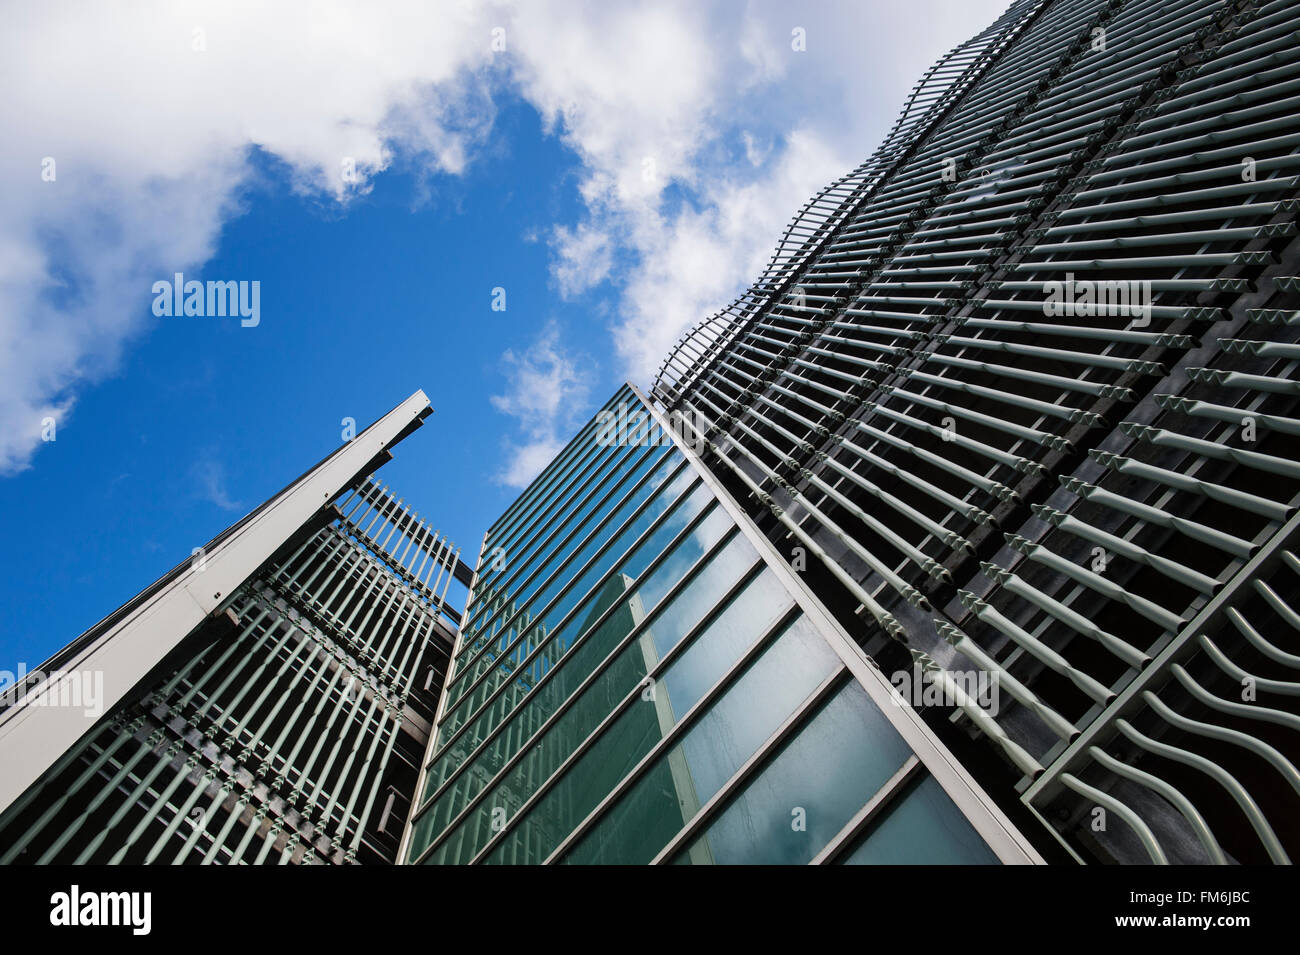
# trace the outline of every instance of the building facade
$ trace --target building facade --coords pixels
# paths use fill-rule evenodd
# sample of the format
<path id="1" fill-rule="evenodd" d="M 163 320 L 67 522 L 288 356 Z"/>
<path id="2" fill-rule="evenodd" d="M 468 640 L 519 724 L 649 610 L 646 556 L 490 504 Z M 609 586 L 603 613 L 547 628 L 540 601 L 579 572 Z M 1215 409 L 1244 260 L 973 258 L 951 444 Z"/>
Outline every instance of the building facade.
<path id="1" fill-rule="evenodd" d="M 753 288 L 678 342 L 646 395 L 623 386 L 485 534 L 475 571 L 372 476 L 429 409 L 419 393 L 60 653 L 0 711 L 0 861 L 536 863 L 1289 863 L 1300 850 L 1300 470 L 1300 6 L 1288 0 L 1016 0 L 996 22 L 928 70 L 878 151 L 804 205 Z M 103 675 L 102 714 L 74 707 L 65 673 Z M 447 596 L 453 578 L 467 589 L 462 613 Z"/>
<path id="2" fill-rule="evenodd" d="M 374 471 L 431 409 L 419 392 L 56 655 L 6 698 L 0 717 L 0 759 L 5 769 L 0 835 L 0 863 L 295 863 L 393 863 L 447 664 L 460 610 L 447 602 L 454 576 L 467 583 L 470 575 L 456 548 L 373 479 Z"/>
<path id="3" fill-rule="evenodd" d="M 897 704 L 890 685 L 775 554 L 739 507 L 696 462 L 689 428 L 660 417 L 632 387 L 623 387 L 486 533 L 407 839 L 405 861 L 426 864 L 567 864 L 1037 861 L 1037 855 L 910 709 Z"/>
<path id="4" fill-rule="evenodd" d="M 701 421 L 704 466 L 746 509 L 788 564 L 807 558 L 802 580 L 884 673 L 918 666 L 942 682 L 975 672 L 996 677 L 1002 703 L 995 714 L 968 698 L 918 711 L 1047 858 L 1095 862 L 1289 862 L 1300 850 L 1300 562 L 1299 251 L 1295 237 L 1300 161 L 1300 6 L 1285 1 L 1019 0 L 988 30 L 945 57 L 926 75 L 882 149 L 803 208 L 760 281 L 734 304 L 692 330 L 665 361 L 651 393 L 660 410 Z"/>

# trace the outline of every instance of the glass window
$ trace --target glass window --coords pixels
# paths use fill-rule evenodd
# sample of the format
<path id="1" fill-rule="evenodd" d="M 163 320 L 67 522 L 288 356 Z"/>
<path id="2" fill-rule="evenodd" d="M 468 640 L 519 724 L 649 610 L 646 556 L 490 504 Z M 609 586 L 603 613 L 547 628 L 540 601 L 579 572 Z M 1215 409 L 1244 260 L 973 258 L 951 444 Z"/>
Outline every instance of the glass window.
<path id="1" fill-rule="evenodd" d="M 487 652 L 479 652 L 490 641 L 476 635 L 470 652 L 461 654 L 453 680 L 448 689 L 448 716 L 452 713 L 461 696 L 483 672 L 506 661 L 518 661 L 531 652 L 547 625 L 561 620 L 636 539 L 660 516 L 674 505 L 694 476 L 683 470 L 664 489 L 663 484 L 676 461 L 671 457 L 662 462 L 654 475 L 631 494 L 571 562 L 564 564 L 557 558 L 532 580 L 523 579 L 531 589 L 540 586 L 548 578 L 544 592 L 528 599 L 529 589 L 521 595 L 504 591 L 491 595 L 502 610 L 485 616 L 488 632 L 494 633 L 508 620 L 511 626 Z M 518 632 L 517 625 L 534 627 L 530 637 L 511 646 Z M 582 533 L 587 534 L 605 518 L 602 511 Z M 574 579 L 589 559 L 592 565 Z M 683 527 L 688 518 L 680 515 L 676 518 Z M 651 502 L 642 510 L 637 510 L 653 495 Z M 617 502 L 611 501 L 606 506 L 613 508 Z"/>
<path id="2" fill-rule="evenodd" d="M 573 476 L 595 449 L 600 446 L 597 437 L 600 426 L 600 415 L 596 414 L 504 513 L 489 530 L 489 549 L 510 536 L 516 534 L 520 526 L 535 522 L 542 508 L 556 508 L 555 490 L 573 482 Z M 640 402 L 625 385 L 616 392 L 602 410 L 609 411 L 616 409 L 620 403 Z"/>
<path id="3" fill-rule="evenodd" d="M 705 487 L 699 485 L 686 500 L 676 505 L 669 516 L 642 541 L 629 556 L 623 556 L 624 542 L 609 552 L 609 561 L 622 561 L 611 573 L 605 568 L 608 578 L 580 608 L 566 615 L 558 614 L 530 623 L 530 633 L 504 658 L 492 662 L 494 666 L 489 676 L 446 709 L 439 732 L 440 740 L 447 737 L 480 708 L 501 684 L 513 678 L 513 691 L 501 695 L 489 715 L 491 727 L 528 691 L 542 673 L 552 668 L 578 636 L 586 631 L 612 601 L 621 596 L 630 580 L 640 575 L 687 526 L 704 510 L 712 499 Z M 732 525 L 720 508 L 715 509 L 697 524 L 675 550 L 674 558 L 692 563 Z M 626 531 L 628 546 L 649 529 L 655 518 L 647 514 Z M 516 673 L 516 666 L 540 644 L 548 647 L 528 664 L 532 672 Z M 653 606 L 650 595 L 643 595 L 643 606 Z M 653 574 L 662 576 L 664 569 L 661 565 Z"/>
<path id="4" fill-rule="evenodd" d="M 660 657 L 712 610 L 718 599 L 754 565 L 758 556 L 743 535 L 736 534 L 650 622 L 546 732 L 492 789 L 435 855 L 442 861 L 467 862 L 500 827 L 502 808 L 510 819 L 537 789 L 644 678 Z M 548 833 L 565 825 L 550 818 L 554 813 L 564 819 L 591 800 L 583 814 L 596 804 L 623 775 L 621 759 L 638 760 L 660 736 L 660 724 L 655 708 L 634 705 L 602 733 L 601 738 L 576 767 L 528 815 L 542 819 Z M 626 598 L 625 610 L 606 619 L 597 632 L 604 656 L 646 618 L 637 592 Z M 487 767 L 500 767 L 518 748 L 518 741 L 498 737 L 476 761 Z M 550 851 L 534 832 L 506 837 L 513 849 L 529 852 L 528 861 L 542 861 L 530 854 Z M 450 816 L 456 814 L 437 807 L 429 811 Z M 455 812 L 465 801 L 456 799 Z"/>
<path id="5" fill-rule="evenodd" d="M 840 660 L 809 621 L 800 615 L 695 723 L 676 745 L 658 759 L 565 857 L 566 864 L 647 864 L 723 785 L 820 683 L 840 666 Z M 750 643 L 759 633 L 749 634 Z"/>
<path id="6" fill-rule="evenodd" d="M 900 736 L 856 681 L 851 680 L 809 720 L 738 796 L 734 797 L 703 834 L 677 856 L 674 862 L 734 864 L 805 864 L 814 857 L 901 766 L 911 752 Z"/>
<path id="7" fill-rule="evenodd" d="M 920 782 L 909 787 L 864 834 L 858 837 L 857 844 L 838 861 L 851 865 L 878 864 L 900 865 L 998 864 L 999 860 L 932 776 L 926 775 Z"/>
<path id="8" fill-rule="evenodd" d="M 645 449 L 624 449 L 625 456 L 596 476 L 590 487 L 583 489 L 563 519 L 523 540 L 512 549 L 506 547 L 502 585 L 511 593 L 513 603 L 521 609 L 545 607 L 556 581 L 563 583 L 608 539 L 630 512 L 661 484 L 670 467 L 681 460 L 678 455 L 666 455 L 663 448 Z M 633 494 L 631 501 L 619 506 L 620 500 L 645 477 L 656 464 L 660 469 Z M 606 523 L 579 552 L 578 547 L 612 512 L 613 520 Z M 537 589 L 553 575 L 552 587 L 538 595 Z M 484 556 L 491 561 L 492 551 Z"/>

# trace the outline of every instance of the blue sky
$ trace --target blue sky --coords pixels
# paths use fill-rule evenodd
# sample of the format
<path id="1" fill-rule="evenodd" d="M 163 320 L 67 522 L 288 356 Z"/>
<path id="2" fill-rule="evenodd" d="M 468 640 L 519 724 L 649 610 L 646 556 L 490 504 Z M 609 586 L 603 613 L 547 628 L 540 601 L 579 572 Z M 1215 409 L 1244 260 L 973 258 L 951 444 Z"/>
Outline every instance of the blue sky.
<path id="1" fill-rule="evenodd" d="M 999 14 L 1002 2 L 930 0 L 919 4 L 821 3 L 793 14 L 779 3 L 566 5 L 559 14 L 544 3 L 375 5 L 332 3 L 259 12 L 256 5 L 193 3 L 105 15 L 103 5 L 41 4 L 17 13 L 0 49 L 6 100 L 0 113 L 0 500 L 8 517 L 0 591 L 0 670 L 38 663 L 340 443 L 344 417 L 364 426 L 420 387 L 436 411 L 399 449 L 380 477 L 459 544 L 472 565 L 482 533 L 524 484 L 625 377 L 644 385 L 662 353 L 684 328 L 732 298 L 767 258 L 783 224 L 810 192 L 867 157 L 925 65 Z M 261 282 L 260 322 L 153 315 L 151 285 L 178 271 L 188 278 Z M 41 441 L 40 421 L 55 418 L 56 440 Z M 506 311 L 490 308 L 495 287 L 506 289 Z M 40 177 L 45 158 L 57 160 L 55 180 Z M 805 30 L 806 50 L 792 48 L 792 29 Z"/>

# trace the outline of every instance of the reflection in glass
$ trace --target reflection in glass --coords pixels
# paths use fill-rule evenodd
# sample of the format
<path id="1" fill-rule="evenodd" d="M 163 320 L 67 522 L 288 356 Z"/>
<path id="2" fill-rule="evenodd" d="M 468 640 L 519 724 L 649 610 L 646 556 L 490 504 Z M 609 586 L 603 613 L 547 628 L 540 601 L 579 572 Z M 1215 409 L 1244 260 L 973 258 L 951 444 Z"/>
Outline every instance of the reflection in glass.
<path id="1" fill-rule="evenodd" d="M 813 858 L 900 767 L 911 751 L 857 682 L 851 680 L 815 714 L 712 823 L 693 845 L 679 854 L 681 861 L 710 861 L 722 864 L 805 864 Z"/>
<path id="2" fill-rule="evenodd" d="M 841 859 L 843 864 L 998 864 L 998 860 L 934 778 L 927 775 L 894 801 L 881 818 L 859 838 L 855 847 Z"/>
<path id="3" fill-rule="evenodd" d="M 570 863 L 647 863 L 687 823 L 818 685 L 840 665 L 840 661 L 806 618 L 799 616 L 696 722 L 679 743 L 663 754 L 564 859 Z M 704 845 L 697 861 L 711 861 Z M 751 642 L 761 629 L 748 635 Z"/>

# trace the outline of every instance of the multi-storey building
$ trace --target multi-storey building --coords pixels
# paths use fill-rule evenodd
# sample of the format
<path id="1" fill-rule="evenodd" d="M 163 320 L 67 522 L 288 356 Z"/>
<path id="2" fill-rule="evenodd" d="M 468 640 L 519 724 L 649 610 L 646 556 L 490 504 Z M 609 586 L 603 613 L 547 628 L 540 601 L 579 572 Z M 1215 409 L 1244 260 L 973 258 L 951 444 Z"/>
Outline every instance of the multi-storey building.
<path id="1" fill-rule="evenodd" d="M 1300 159 L 1300 6 L 1286 0 L 1018 0 L 995 25 L 935 64 L 885 143 L 865 164 L 815 197 L 795 221 L 762 279 L 737 302 L 692 330 L 665 361 L 651 393 L 662 409 L 702 421 L 705 468 L 740 500 L 787 562 L 807 554 L 803 581 L 885 673 L 919 666 L 942 682 L 972 671 L 996 676 L 1002 702 L 996 714 L 958 695 L 956 707 L 922 706 L 927 722 L 1046 856 L 1086 861 L 1287 862 L 1300 850 L 1300 592 L 1300 375 L 1300 251 L 1295 238 Z"/>
<path id="2" fill-rule="evenodd" d="M 1300 6 L 1285 0 L 1018 0 L 987 30 L 947 55 L 925 75 L 884 144 L 861 166 L 808 201 L 754 287 L 685 336 L 665 361 L 649 397 L 623 387 L 485 534 L 475 573 L 370 476 L 428 409 L 419 393 L 55 657 L 46 670 L 105 674 L 105 714 L 93 718 L 59 702 L 66 683 L 47 674 L 0 714 L 0 853 L 6 861 L 399 861 L 412 863 L 1009 862 L 1288 862 L 1300 848 L 1300 441 L 1300 257 L 1295 218 L 1300 169 Z M 457 636 L 445 602 L 452 576 L 469 587 Z"/>
<path id="3" fill-rule="evenodd" d="M 417 863 L 803 863 L 812 861 L 1027 862 L 1039 857 L 885 680 L 691 453 L 689 430 L 659 417 L 631 387 L 623 387 L 487 532 L 413 814 L 405 859 Z"/>
<path id="4" fill-rule="evenodd" d="M 431 410 L 419 392 L 65 648 L 6 696 L 0 716 L 0 863 L 325 863 L 394 861 L 460 612 L 447 604 L 453 576 L 467 584 L 470 572 L 455 547 L 374 480 L 373 472 Z"/>

